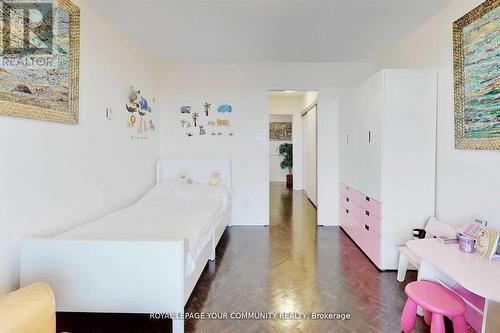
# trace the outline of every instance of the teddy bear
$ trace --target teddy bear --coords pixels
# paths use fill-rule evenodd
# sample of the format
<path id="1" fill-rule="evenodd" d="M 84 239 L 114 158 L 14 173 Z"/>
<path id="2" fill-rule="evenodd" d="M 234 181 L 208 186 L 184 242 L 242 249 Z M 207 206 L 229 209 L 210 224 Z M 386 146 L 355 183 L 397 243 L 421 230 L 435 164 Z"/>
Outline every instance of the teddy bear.
<path id="1" fill-rule="evenodd" d="M 189 174 L 189 170 L 185 168 L 181 168 L 183 169 L 180 169 L 177 176 L 179 180 L 183 182 L 188 184 L 192 184 L 193 182 Z"/>
<path id="2" fill-rule="evenodd" d="M 209 185 L 215 186 L 221 183 L 222 183 L 222 179 L 220 177 L 220 173 L 216 171 L 213 171 L 210 176 L 209 179 Z"/>

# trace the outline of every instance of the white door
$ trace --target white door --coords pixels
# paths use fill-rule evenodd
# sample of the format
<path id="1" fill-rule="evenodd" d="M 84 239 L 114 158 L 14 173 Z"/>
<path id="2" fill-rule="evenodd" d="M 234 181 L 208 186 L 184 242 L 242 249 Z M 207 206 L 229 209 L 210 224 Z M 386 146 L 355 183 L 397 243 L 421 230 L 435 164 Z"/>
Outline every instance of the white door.
<path id="1" fill-rule="evenodd" d="M 316 141 L 317 143 L 316 125 L 317 107 L 313 106 L 310 110 L 303 114 L 302 118 L 303 132 L 303 164 L 304 166 L 303 171 L 304 191 L 313 204 L 317 206 L 317 154 Z"/>

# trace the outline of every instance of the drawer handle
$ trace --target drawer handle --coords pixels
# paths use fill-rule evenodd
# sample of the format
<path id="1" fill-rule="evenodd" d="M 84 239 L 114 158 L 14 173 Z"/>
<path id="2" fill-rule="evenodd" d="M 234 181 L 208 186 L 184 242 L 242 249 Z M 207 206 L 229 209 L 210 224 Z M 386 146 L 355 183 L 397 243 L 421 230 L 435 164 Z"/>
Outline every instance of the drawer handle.
<path id="1" fill-rule="evenodd" d="M 366 201 L 370 201 L 370 197 L 366 196 L 365 199 Z"/>
<path id="2" fill-rule="evenodd" d="M 366 210 L 365 209 L 365 214 L 368 216 L 370 216 L 370 212 Z"/>
<path id="3" fill-rule="evenodd" d="M 349 202 L 349 198 L 347 196 L 346 201 Z"/>
<path id="4" fill-rule="evenodd" d="M 349 210 L 347 209 L 346 208 L 346 213 L 349 214 Z"/>
<path id="5" fill-rule="evenodd" d="M 369 226 L 365 224 L 365 228 L 368 232 L 370 229 L 370 227 Z"/>

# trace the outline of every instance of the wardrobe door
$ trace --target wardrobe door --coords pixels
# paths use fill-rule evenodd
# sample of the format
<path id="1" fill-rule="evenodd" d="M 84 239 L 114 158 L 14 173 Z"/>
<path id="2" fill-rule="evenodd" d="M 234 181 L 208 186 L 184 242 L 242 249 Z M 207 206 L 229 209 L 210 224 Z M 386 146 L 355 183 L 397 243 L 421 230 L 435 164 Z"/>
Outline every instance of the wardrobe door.
<path id="1" fill-rule="evenodd" d="M 315 106 L 302 116 L 303 127 L 304 169 L 304 191 L 313 204 L 317 206 L 317 149 L 316 144 L 317 140 L 316 125 L 316 106 Z"/>
<path id="2" fill-rule="evenodd" d="M 341 183 L 348 184 L 353 187 L 356 179 L 355 166 L 355 155 L 356 151 L 353 140 L 355 131 L 354 130 L 355 126 L 354 115 L 356 107 L 356 103 L 355 92 L 350 92 L 344 96 L 341 102 L 340 121 L 340 136 L 339 140 L 340 144 L 340 173 L 339 177 Z"/>
<path id="3" fill-rule="evenodd" d="M 357 144 L 356 135 L 357 132 L 356 127 L 356 117 L 359 107 L 359 103 L 356 91 L 352 91 L 344 97 L 341 102 L 340 123 L 340 182 L 356 188 L 358 161 L 356 145 Z"/>
<path id="4" fill-rule="evenodd" d="M 360 93 L 362 97 L 360 100 L 361 106 L 359 107 L 360 113 L 357 118 L 358 134 L 358 152 L 360 160 L 359 177 L 360 184 L 358 190 L 362 191 L 365 195 L 380 201 L 381 174 L 382 134 L 382 121 L 384 105 L 384 73 L 380 72 L 366 81 L 362 84 Z"/>

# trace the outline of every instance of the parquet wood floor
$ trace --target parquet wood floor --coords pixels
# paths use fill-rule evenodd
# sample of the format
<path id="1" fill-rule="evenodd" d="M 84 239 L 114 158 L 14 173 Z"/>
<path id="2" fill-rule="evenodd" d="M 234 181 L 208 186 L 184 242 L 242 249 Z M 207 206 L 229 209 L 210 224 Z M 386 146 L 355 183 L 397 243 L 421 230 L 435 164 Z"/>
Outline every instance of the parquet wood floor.
<path id="1" fill-rule="evenodd" d="M 342 230 L 336 227 L 316 227 L 316 210 L 302 192 L 287 190 L 282 183 L 271 183 L 270 202 L 271 200 L 270 227 L 232 227 L 226 233 L 217 250 L 217 262 L 209 264 L 187 306 L 187 310 L 193 312 L 255 311 L 296 312 L 330 312 L 351 313 L 351 319 L 344 321 L 318 320 L 219 321 L 207 320 L 191 320 L 186 323 L 187 332 L 388 332 L 400 332 L 400 317 L 404 302 L 404 285 L 416 277 L 414 273 L 410 273 L 407 282 L 403 284 L 396 282 L 396 272 L 379 272 Z M 415 332 L 429 332 L 422 320 L 418 320 Z"/>
<path id="2" fill-rule="evenodd" d="M 342 230 L 336 227 L 316 227 L 316 210 L 301 191 L 288 191 L 282 183 L 271 183 L 271 196 L 270 227 L 230 227 L 224 234 L 217 249 L 217 260 L 207 265 L 186 307 L 187 312 L 218 312 L 330 312 L 349 313 L 352 319 L 343 321 L 317 320 L 186 320 L 186 332 L 229 333 L 246 332 L 349 332 L 363 333 L 374 332 L 393 333 L 400 332 L 400 315 L 405 301 L 404 288 L 407 282 L 415 279 L 415 273 L 410 273 L 407 281 L 402 284 L 396 282 L 396 272 L 379 272 Z M 70 316 L 58 314 L 58 333 L 62 328 L 71 333 L 86 332 L 98 333 L 105 332 L 168 332 L 167 323 L 139 316 L 86 318 L 83 314 Z M 422 319 L 418 319 L 414 333 L 429 332 Z M 82 331 L 82 325 L 89 327 Z"/>

